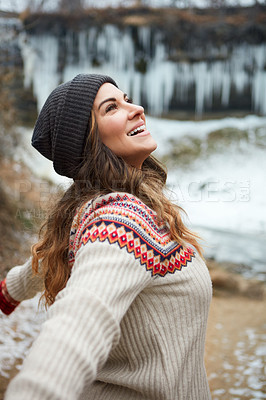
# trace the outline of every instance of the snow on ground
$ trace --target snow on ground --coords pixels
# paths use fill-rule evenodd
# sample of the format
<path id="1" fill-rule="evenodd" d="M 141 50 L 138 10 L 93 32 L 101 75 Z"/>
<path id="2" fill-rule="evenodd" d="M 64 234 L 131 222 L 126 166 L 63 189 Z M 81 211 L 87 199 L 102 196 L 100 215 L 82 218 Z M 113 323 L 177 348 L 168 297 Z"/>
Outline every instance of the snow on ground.
<path id="1" fill-rule="evenodd" d="M 168 185 L 175 194 L 176 200 L 188 213 L 192 224 L 208 228 L 232 231 L 251 234 L 266 234 L 266 201 L 265 197 L 266 191 L 266 164 L 265 149 L 254 146 L 249 143 L 241 143 L 241 148 L 229 147 L 226 151 L 212 154 L 203 159 L 199 158 L 188 167 L 182 168 L 180 166 L 170 170 L 168 176 Z M 266 118 L 249 115 L 243 118 L 226 118 L 218 120 L 198 121 L 173 121 L 147 117 L 147 125 L 158 144 L 157 156 L 166 155 L 171 149 L 171 139 L 177 140 L 185 136 L 196 137 L 203 141 L 209 133 L 218 130 L 228 127 L 243 130 L 250 132 L 257 127 L 266 127 Z"/>
<path id="2" fill-rule="evenodd" d="M 249 143 L 243 143 L 239 152 L 239 148 L 230 147 L 224 152 L 211 154 L 207 159 L 198 159 L 188 167 L 184 168 L 178 167 L 169 171 L 168 178 L 168 185 L 175 194 L 177 201 L 187 210 L 193 224 L 209 228 L 227 230 L 237 230 L 242 233 L 261 233 L 266 234 L 266 214 L 265 209 L 266 205 L 265 192 L 266 177 L 265 176 L 266 164 L 265 149 L 253 146 Z M 226 118 L 218 120 L 198 121 L 173 121 L 147 117 L 147 125 L 158 144 L 157 154 L 160 156 L 169 152 L 171 147 L 170 139 L 177 139 L 187 136 L 197 137 L 203 141 L 209 133 L 218 130 L 228 127 L 249 131 L 257 127 L 266 126 L 266 117 L 248 116 L 242 118 Z"/>
<path id="3" fill-rule="evenodd" d="M 43 310 L 38 310 L 38 298 L 37 296 L 33 299 L 25 301 L 7 318 L 1 311 L 0 316 L 0 376 L 7 378 L 9 377 L 10 370 L 13 366 L 15 360 L 23 360 L 29 349 L 33 340 L 39 332 L 40 326 L 44 319 L 44 314 Z"/>
<path id="4" fill-rule="evenodd" d="M 186 136 L 196 137 L 202 140 L 210 133 L 214 131 L 229 127 L 248 131 L 261 126 L 266 126 L 266 117 L 259 117 L 255 115 L 249 115 L 242 118 L 227 117 L 222 119 L 195 121 L 188 120 L 182 121 L 170 120 L 153 117 L 147 117 L 147 125 L 150 131 L 157 141 L 158 147 L 158 153 L 161 155 L 168 153 L 171 145 L 169 140 Z"/>

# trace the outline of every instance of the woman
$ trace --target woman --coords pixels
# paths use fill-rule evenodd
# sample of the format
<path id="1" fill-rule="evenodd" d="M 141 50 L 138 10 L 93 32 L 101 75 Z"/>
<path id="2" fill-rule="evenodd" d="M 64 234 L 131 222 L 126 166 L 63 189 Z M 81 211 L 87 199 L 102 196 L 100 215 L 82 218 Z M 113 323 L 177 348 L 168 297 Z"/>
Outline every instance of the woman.
<path id="1" fill-rule="evenodd" d="M 210 399 L 203 358 L 206 326 L 211 293 L 211 283 L 207 269 L 202 259 L 197 237 L 183 225 L 178 207 L 170 203 L 163 193 L 167 174 L 160 165 L 150 154 L 157 146 L 146 126 L 143 108 L 133 104 L 110 77 L 99 75 L 79 75 L 71 81 L 56 88 L 48 98 L 37 120 L 32 139 L 33 146 L 46 157 L 52 160 L 55 170 L 60 174 L 73 178 L 74 182 L 51 212 L 42 230 L 40 241 L 32 249 L 32 259 L 23 266 L 13 268 L 2 283 L 1 309 L 8 314 L 23 300 L 42 290 L 46 305 L 50 306 L 47 319 L 21 370 L 7 389 L 6 400 L 86 399 L 145 400 Z"/>

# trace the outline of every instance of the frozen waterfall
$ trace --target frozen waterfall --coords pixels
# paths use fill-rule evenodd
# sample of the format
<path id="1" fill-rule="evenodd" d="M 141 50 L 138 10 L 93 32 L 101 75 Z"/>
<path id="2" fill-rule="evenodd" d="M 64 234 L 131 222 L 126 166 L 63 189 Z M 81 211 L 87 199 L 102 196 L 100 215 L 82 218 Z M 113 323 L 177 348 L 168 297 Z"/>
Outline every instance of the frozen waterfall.
<path id="1" fill-rule="evenodd" d="M 39 35 L 21 35 L 20 44 L 24 65 L 25 87 L 32 85 L 39 109 L 40 109 L 51 90 L 59 84 L 72 78 L 79 73 L 102 73 L 111 75 L 118 83 L 121 88 L 133 97 L 135 102 L 143 104 L 151 115 L 161 115 L 174 110 L 194 110 L 199 117 L 206 110 L 237 108 L 238 101 L 245 105 L 244 110 L 266 115 L 266 44 L 257 45 L 243 44 L 231 47 L 224 45 L 220 48 L 208 49 L 209 59 L 206 59 L 206 48 L 204 51 L 205 57 L 193 62 L 182 59 L 173 61 L 170 57 L 170 52 L 163 40 L 162 34 L 158 31 L 153 31 L 151 27 L 130 27 L 122 28 L 112 25 L 106 25 L 101 27 L 91 27 L 86 30 L 78 31 L 69 31 L 62 37 L 58 37 L 51 34 Z"/>

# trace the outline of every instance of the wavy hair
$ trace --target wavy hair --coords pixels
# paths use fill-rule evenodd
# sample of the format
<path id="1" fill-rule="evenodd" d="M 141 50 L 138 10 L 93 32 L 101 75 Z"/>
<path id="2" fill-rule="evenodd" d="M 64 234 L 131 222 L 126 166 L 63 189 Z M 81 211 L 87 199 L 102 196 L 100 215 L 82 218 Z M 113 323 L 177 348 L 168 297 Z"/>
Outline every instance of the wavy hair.
<path id="1" fill-rule="evenodd" d="M 120 157 L 116 156 L 100 139 L 94 114 L 92 112 L 91 121 L 87 129 L 88 133 L 84 151 L 83 161 L 73 183 L 53 206 L 40 230 L 39 240 L 32 248 L 32 266 L 34 273 L 42 274 L 44 285 L 44 291 L 41 298 L 45 300 L 45 305 L 49 306 L 53 303 L 58 292 L 64 288 L 70 276 L 70 268 L 68 260 L 69 244 L 69 235 L 73 219 L 77 209 L 85 202 L 100 195 L 119 191 L 129 193 L 136 196 L 157 213 L 159 220 L 164 221 L 169 227 L 171 239 L 177 241 L 182 245 L 191 244 L 202 256 L 202 251 L 198 242 L 199 236 L 188 229 L 183 222 L 181 216 L 183 209 L 170 201 L 164 193 L 167 175 L 166 171 L 161 163 L 152 156 L 147 157 L 140 170 L 130 166 Z M 39 260 L 42 264 L 39 269 Z"/>

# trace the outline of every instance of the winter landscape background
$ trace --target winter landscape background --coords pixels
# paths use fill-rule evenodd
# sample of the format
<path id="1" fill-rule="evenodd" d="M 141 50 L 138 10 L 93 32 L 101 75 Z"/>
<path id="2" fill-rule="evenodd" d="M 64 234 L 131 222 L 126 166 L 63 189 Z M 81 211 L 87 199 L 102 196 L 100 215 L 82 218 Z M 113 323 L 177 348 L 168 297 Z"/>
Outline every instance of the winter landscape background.
<path id="1" fill-rule="evenodd" d="M 168 0 L 139 1 L 91 0 L 76 2 L 85 7 L 99 8 L 99 13 L 78 15 L 74 21 L 62 13 L 60 1 L 0 0 L 0 63 L 8 72 L 17 71 L 10 84 L 20 120 L 15 129 L 19 139 L 14 148 L 14 162 L 23 161 L 38 177 L 49 180 L 60 187 L 69 185 L 69 181 L 55 174 L 50 163 L 33 150 L 30 143 L 34 121 L 49 93 L 59 84 L 73 78 L 77 73 L 103 73 L 111 75 L 122 89 L 133 97 L 134 102 L 143 104 L 147 111 L 147 126 L 158 143 L 156 154 L 167 166 L 169 196 L 187 212 L 187 223 L 202 236 L 205 246 L 205 256 L 220 262 L 235 263 L 243 276 L 265 282 L 266 206 L 266 24 L 265 1 L 248 0 L 211 2 L 207 0 L 174 1 Z M 3 326 L 0 357 L 2 376 L 7 377 L 15 359 L 21 359 L 39 328 L 43 315 L 35 314 L 37 298 L 26 304 L 22 314 L 16 313 Z M 256 358 L 246 358 L 245 369 L 254 378 L 248 388 L 237 391 L 237 384 L 231 393 L 231 399 L 262 399 L 265 395 L 262 381 L 258 376 L 266 349 L 261 343 L 266 338 L 250 330 L 247 334 L 250 343 L 258 343 Z M 165 7 L 171 10 L 161 12 L 162 24 L 156 13 L 157 7 Z M 216 391 L 214 399 L 229 398 L 227 393 Z M 25 218 L 29 218 L 31 210 L 24 210 Z M 32 312 L 35 317 L 28 323 Z M 147 11 L 152 6 L 156 11 Z M 133 7 L 137 3 L 139 12 Z M 242 349 L 239 344 L 240 359 Z M 109 10 L 105 7 L 116 7 Z"/>

